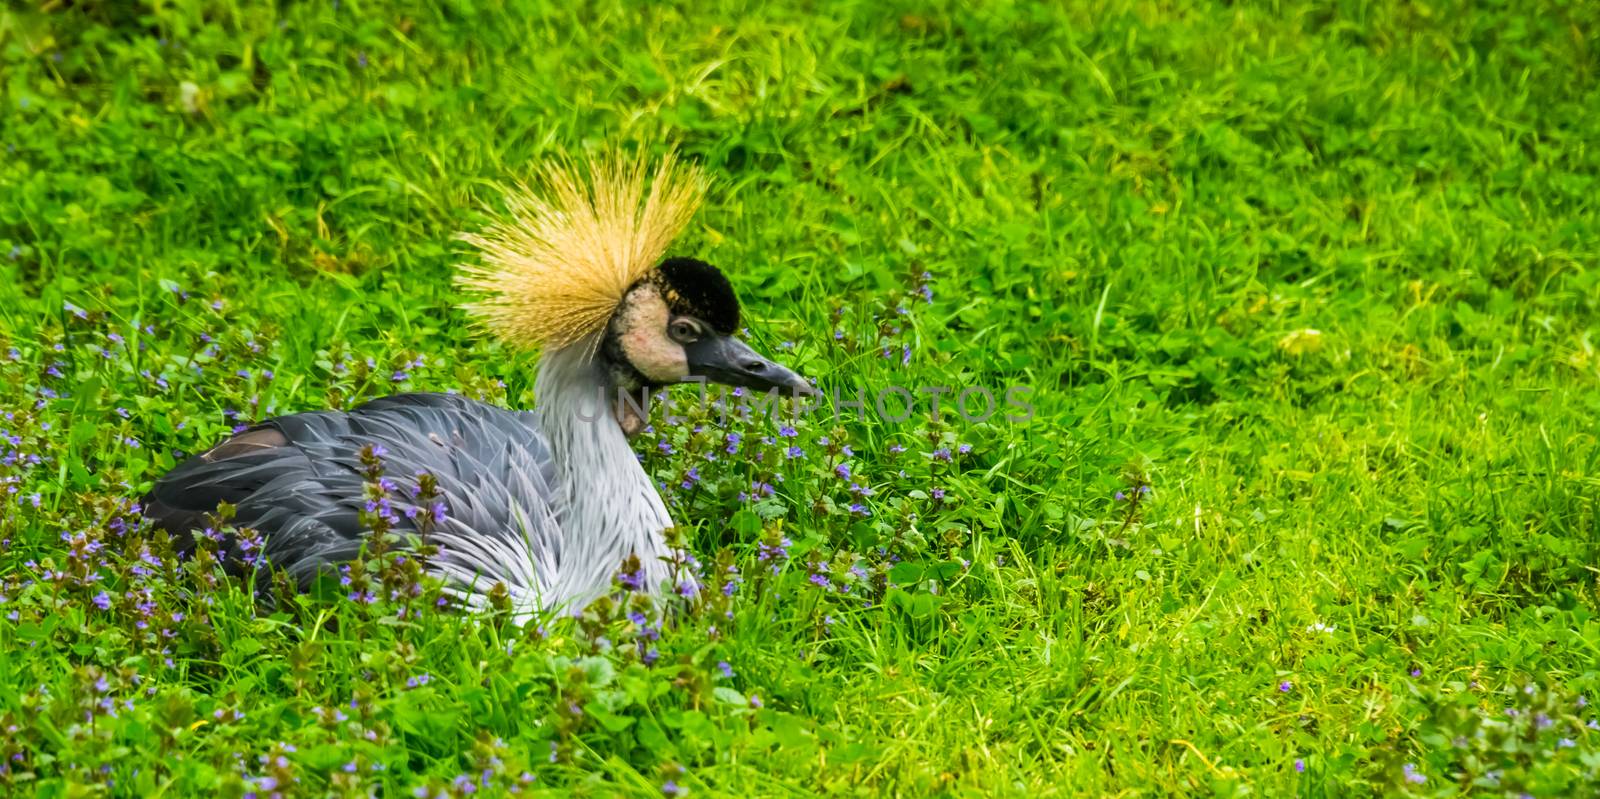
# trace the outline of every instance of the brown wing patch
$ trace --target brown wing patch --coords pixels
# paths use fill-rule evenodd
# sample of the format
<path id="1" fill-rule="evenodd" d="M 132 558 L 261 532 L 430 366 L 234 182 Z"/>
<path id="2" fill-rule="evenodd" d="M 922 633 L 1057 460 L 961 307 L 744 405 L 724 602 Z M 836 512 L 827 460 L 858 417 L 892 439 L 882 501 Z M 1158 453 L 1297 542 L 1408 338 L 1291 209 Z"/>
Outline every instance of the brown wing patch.
<path id="1" fill-rule="evenodd" d="M 262 427 L 243 432 L 229 438 L 201 455 L 201 459 L 209 463 L 225 460 L 254 452 L 285 446 L 289 443 L 287 437 L 280 431 L 271 427 Z"/>

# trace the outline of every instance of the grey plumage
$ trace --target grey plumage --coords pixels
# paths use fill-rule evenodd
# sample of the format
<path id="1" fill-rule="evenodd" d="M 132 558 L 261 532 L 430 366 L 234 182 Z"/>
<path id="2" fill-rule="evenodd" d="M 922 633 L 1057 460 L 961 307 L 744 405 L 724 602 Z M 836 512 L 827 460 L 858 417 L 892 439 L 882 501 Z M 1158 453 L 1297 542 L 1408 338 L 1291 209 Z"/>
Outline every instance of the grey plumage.
<path id="1" fill-rule="evenodd" d="M 386 475 L 396 483 L 394 506 L 403 512 L 419 471 L 436 477 L 449 512 L 432 539 L 440 548 L 433 569 L 466 588 L 481 574 L 503 581 L 516 593 L 531 594 L 553 581 L 561 559 L 559 521 L 565 508 L 552 455 L 535 413 L 510 411 L 448 394 L 407 394 L 372 401 L 350 412 L 312 412 L 272 419 L 254 429 L 280 433 L 283 444 L 230 451 L 226 457 L 196 456 L 160 480 L 147 498 L 146 514 L 162 527 L 190 529 L 203 525 L 203 516 L 223 500 L 237 506 L 234 524 L 265 532 L 265 556 L 304 586 L 322 570 L 350 561 L 360 552 L 366 533 L 358 517 L 365 503 L 360 452 L 368 443 L 385 448 Z M 397 530 L 416 532 L 413 521 L 401 512 Z"/>
<path id="2" fill-rule="evenodd" d="M 429 537 L 439 550 L 428 566 L 462 601 L 479 606 L 493 584 L 504 583 L 521 613 L 585 601 L 603 592 L 627 555 L 639 555 L 651 585 L 667 576 L 661 532 L 671 521 L 622 432 L 601 403 L 601 368 L 572 348 L 546 356 L 537 386 L 549 401 L 537 411 L 512 411 L 449 394 L 407 394 L 376 400 L 348 412 L 311 412 L 271 419 L 184 463 L 159 480 L 145 500 L 146 517 L 186 539 L 223 500 L 236 506 L 234 524 L 264 533 L 266 558 L 305 588 L 321 573 L 357 557 L 367 534 L 359 518 L 366 501 L 360 453 L 369 443 L 383 447 L 386 476 L 396 483 L 394 507 L 403 512 L 420 471 L 434 475 L 448 509 L 445 520 Z M 415 532 L 415 524 L 402 512 L 396 530 Z"/>

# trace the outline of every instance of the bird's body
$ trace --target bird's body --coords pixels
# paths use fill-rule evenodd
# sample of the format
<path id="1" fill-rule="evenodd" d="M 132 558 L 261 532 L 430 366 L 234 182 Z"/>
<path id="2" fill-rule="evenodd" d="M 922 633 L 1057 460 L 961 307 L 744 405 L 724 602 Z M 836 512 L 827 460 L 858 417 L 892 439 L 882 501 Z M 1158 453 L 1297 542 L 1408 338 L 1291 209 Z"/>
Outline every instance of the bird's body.
<path id="1" fill-rule="evenodd" d="M 483 605 L 496 585 L 503 585 L 519 614 L 581 605 L 606 591 L 625 561 L 638 558 L 627 580 L 634 587 L 658 591 L 672 572 L 665 531 L 673 522 L 628 441 L 645 423 L 637 404 L 622 401 L 680 381 L 707 380 L 764 390 L 813 391 L 799 375 L 760 356 L 733 335 L 739 327 L 739 304 L 725 275 L 707 263 L 686 257 L 658 260 L 700 201 L 699 173 L 676 171 L 669 156 L 646 187 L 644 162 L 592 162 L 590 185 L 569 164 L 548 170 L 549 197 L 512 196 L 516 216 L 468 239 L 483 251 L 485 264 L 463 267 L 463 284 L 486 295 L 469 308 L 510 344 L 542 347 L 535 411 L 511 411 L 449 394 L 407 394 L 377 400 L 347 412 L 309 412 L 267 420 L 218 444 L 160 478 L 144 502 L 147 518 L 187 542 L 223 501 L 236 507 L 233 524 L 262 534 L 262 552 L 242 552 L 236 540 L 224 557 L 235 562 L 264 558 L 303 586 L 359 556 L 368 539 L 369 503 L 388 501 L 394 531 L 418 530 L 418 519 L 428 519 L 427 542 L 438 549 L 425 565 L 466 605 Z M 411 503 L 422 472 L 436 480 L 441 508 L 418 509 Z M 372 497 L 363 451 L 381 452 L 385 498 Z"/>
<path id="2" fill-rule="evenodd" d="M 147 517 L 173 531 L 199 529 L 221 501 L 236 506 L 234 524 L 262 532 L 266 559 L 305 587 L 320 574 L 356 558 L 368 538 L 360 513 L 369 503 L 361 451 L 369 445 L 381 452 L 398 532 L 416 532 L 418 511 L 412 500 L 420 472 L 436 479 L 442 519 L 427 538 L 438 550 L 427 566 L 458 598 L 476 605 L 496 583 L 504 584 L 517 611 L 580 605 L 604 592 L 627 556 L 638 556 L 644 581 L 652 585 L 667 577 L 667 547 L 661 532 L 672 524 L 666 508 L 630 447 L 624 433 L 599 402 L 606 382 L 596 363 L 583 361 L 570 347 L 544 358 L 538 382 L 541 403 L 536 411 L 512 411 L 452 394 L 404 394 L 373 401 L 347 412 L 311 412 L 271 419 L 193 458 L 159 480 L 145 501 Z"/>

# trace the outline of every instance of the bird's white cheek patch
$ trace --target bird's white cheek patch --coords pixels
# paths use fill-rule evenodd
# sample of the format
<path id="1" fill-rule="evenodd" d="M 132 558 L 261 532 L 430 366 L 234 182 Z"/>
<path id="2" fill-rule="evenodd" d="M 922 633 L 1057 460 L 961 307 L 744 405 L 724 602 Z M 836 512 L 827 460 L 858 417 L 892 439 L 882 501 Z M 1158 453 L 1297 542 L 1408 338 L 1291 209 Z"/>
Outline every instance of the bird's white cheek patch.
<path id="1" fill-rule="evenodd" d="M 688 376 L 688 364 L 683 347 L 668 336 L 666 330 L 671 313 L 659 294 L 641 291 L 630 297 L 623 312 L 620 341 L 624 354 L 635 369 L 653 382 L 670 383 L 681 381 Z"/>

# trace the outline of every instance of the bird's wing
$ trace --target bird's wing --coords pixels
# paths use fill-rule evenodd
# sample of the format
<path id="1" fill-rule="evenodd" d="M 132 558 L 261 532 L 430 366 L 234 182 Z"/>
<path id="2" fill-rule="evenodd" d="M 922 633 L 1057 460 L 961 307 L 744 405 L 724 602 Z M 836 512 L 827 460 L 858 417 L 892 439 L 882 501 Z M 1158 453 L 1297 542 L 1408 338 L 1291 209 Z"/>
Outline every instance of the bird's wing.
<path id="1" fill-rule="evenodd" d="M 385 476 L 397 484 L 391 500 L 401 531 L 416 531 L 408 515 L 419 472 L 435 476 L 448 512 L 430 539 L 441 550 L 429 565 L 467 593 L 480 593 L 501 580 L 516 594 L 536 597 L 542 588 L 554 585 L 561 558 L 561 523 L 567 502 L 549 446 L 533 413 L 510 411 L 450 394 L 405 394 L 370 402 L 349 412 L 312 412 L 271 419 L 180 465 L 158 481 L 146 499 L 145 515 L 181 537 L 204 525 L 204 519 L 222 500 L 237 506 L 234 524 L 263 533 L 266 558 L 305 585 L 320 571 L 355 558 L 367 536 L 359 515 L 367 503 L 360 454 L 368 443 L 384 448 Z"/>

